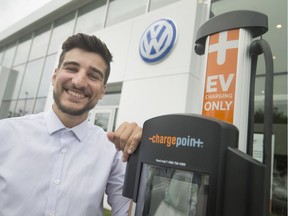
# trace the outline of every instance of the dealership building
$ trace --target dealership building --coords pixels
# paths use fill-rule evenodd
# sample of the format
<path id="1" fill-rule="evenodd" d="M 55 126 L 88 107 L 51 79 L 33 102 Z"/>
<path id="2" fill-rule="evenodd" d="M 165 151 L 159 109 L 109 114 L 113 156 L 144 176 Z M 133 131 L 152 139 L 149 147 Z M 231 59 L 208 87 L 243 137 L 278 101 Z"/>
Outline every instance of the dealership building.
<path id="1" fill-rule="evenodd" d="M 174 113 L 191 113 L 200 114 L 202 110 L 202 92 L 205 81 L 203 74 L 205 70 L 205 55 L 197 55 L 194 49 L 198 29 L 212 17 L 236 10 L 251 10 L 265 14 L 268 18 L 268 31 L 261 36 L 268 42 L 272 50 L 274 67 L 273 80 L 273 145 L 271 201 L 272 199 L 271 215 L 278 216 L 287 215 L 287 0 L 276 1 L 270 0 L 208 0 L 53 0 L 0 33 L 0 119 L 42 112 L 48 109 L 53 102 L 51 80 L 52 74 L 57 64 L 61 44 L 68 36 L 79 33 L 95 34 L 106 43 L 112 54 L 111 72 L 104 97 L 90 113 L 89 120 L 109 131 L 114 129 L 124 121 L 137 122 L 140 126 L 148 119 L 156 116 Z M 254 121 L 254 133 L 261 136 L 264 132 L 263 121 L 265 90 L 265 65 L 264 58 L 260 54 L 257 65 L 254 101 L 255 106 Z M 163 33 L 166 37 L 156 44 L 149 44 L 149 36 L 159 34 L 159 26 L 164 26 L 168 31 Z M 225 104 L 219 104 L 220 108 L 225 109 Z M 158 51 L 155 45 L 161 45 Z M 247 89 L 251 83 L 246 83 Z M 259 157 L 259 153 L 254 157 Z"/>

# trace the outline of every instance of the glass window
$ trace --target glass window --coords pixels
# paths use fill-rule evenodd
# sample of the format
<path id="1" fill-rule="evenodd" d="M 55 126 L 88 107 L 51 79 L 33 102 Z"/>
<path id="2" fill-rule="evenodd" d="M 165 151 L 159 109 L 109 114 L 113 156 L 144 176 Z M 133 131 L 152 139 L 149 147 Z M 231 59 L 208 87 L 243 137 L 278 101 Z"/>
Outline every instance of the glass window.
<path id="1" fill-rule="evenodd" d="M 2 60 L 4 51 L 3 50 L 5 49 L 1 48 L 0 51 L 0 65 L 2 65 Z"/>
<path id="2" fill-rule="evenodd" d="M 48 56 L 46 59 L 46 60 L 42 77 L 41 78 L 39 90 L 37 95 L 37 99 L 39 97 L 47 97 L 50 85 L 51 85 L 52 75 L 56 66 L 56 59 L 57 55 L 55 53 L 54 55 Z"/>
<path id="3" fill-rule="evenodd" d="M 16 103 L 16 101 L 12 101 L 10 100 L 8 101 L 4 101 L 1 103 L 0 112 L 0 119 L 8 118 L 13 117 L 14 110 Z"/>
<path id="4" fill-rule="evenodd" d="M 11 69 L 9 76 L 9 85 L 7 85 L 4 96 L 4 100 L 18 99 L 18 96 L 20 88 L 22 81 L 25 68 L 26 64 L 21 64 L 23 65 L 20 65 Z"/>
<path id="5" fill-rule="evenodd" d="M 278 84 L 273 86 L 273 91 L 274 97 L 273 95 L 274 102 L 273 100 L 274 116 L 274 122 L 276 123 L 280 121 L 280 122 L 287 122 L 287 74 L 275 74 L 274 79 L 274 83 Z M 265 89 L 265 77 L 263 76 L 257 76 L 256 80 L 255 93 L 255 111 L 263 114 L 264 109 Z M 259 124 L 259 122 L 263 123 L 263 116 L 261 117 L 262 121 L 257 120 Z M 279 118 L 281 114 L 282 118 L 282 121 Z"/>
<path id="6" fill-rule="evenodd" d="M 108 12 L 107 20 L 106 22 L 106 26 L 108 26 L 124 21 L 137 16 L 145 13 L 147 0 L 113 0 L 115 1 L 110 1 Z"/>
<path id="7" fill-rule="evenodd" d="M 21 99 L 23 100 L 18 100 L 17 103 L 15 111 L 13 116 L 17 117 L 19 116 L 28 115 L 26 114 L 31 114 L 33 110 L 34 100 L 35 99 L 29 99 L 27 95 L 27 98 Z"/>
<path id="8" fill-rule="evenodd" d="M 99 101 L 97 106 L 118 106 L 120 103 L 120 97 L 121 93 L 107 93 L 103 98 L 103 99 Z"/>
<path id="9" fill-rule="evenodd" d="M 46 55 L 47 49 L 49 43 L 49 39 L 51 31 L 51 24 L 49 24 L 35 31 L 35 35 L 34 37 L 30 55 L 29 58 L 29 60 L 33 60 L 37 58 L 43 57 Z"/>
<path id="10" fill-rule="evenodd" d="M 106 4 L 106 0 L 101 0 L 97 1 L 93 1 L 89 4 L 79 9 L 77 21 L 75 31 L 75 33 L 80 33 L 78 32 L 85 33 L 91 33 L 103 28 L 104 18 L 105 20 Z"/>
<path id="11" fill-rule="evenodd" d="M 68 37 L 72 35 L 74 29 L 75 17 L 75 12 L 73 12 L 65 16 L 54 22 L 54 26 L 50 43 L 49 48 L 48 54 L 57 53 L 60 49 L 62 44 Z"/>
<path id="12" fill-rule="evenodd" d="M 15 42 L 7 46 L 7 48 L 4 54 L 4 58 L 2 64 L 2 66 L 4 66 L 8 68 L 10 68 L 12 65 L 15 53 L 16 47 L 15 43 L 16 44 Z"/>
<path id="13" fill-rule="evenodd" d="M 285 123 L 287 124 L 287 81 L 287 73 L 285 74 L 278 74 L 274 76 L 274 83 L 276 83 L 276 85 L 274 85 L 274 93 L 273 100 L 274 98 L 273 104 L 274 110 L 275 112 L 277 109 L 277 113 L 274 113 L 274 121 L 275 123 L 279 123 L 279 121 L 276 121 L 276 120 L 279 116 L 280 118 L 284 117 L 284 119 L 280 122 L 282 123 L 286 122 Z M 286 134 L 286 141 L 287 139 L 287 132 Z"/>
<path id="14" fill-rule="evenodd" d="M 176 2 L 180 1 L 182 0 L 151 0 L 149 8 L 149 11 L 152 11 L 165 6 Z"/>
<path id="15" fill-rule="evenodd" d="M 19 99 L 34 98 L 36 97 L 37 93 L 37 89 L 40 78 L 42 72 L 44 61 L 44 59 L 40 59 L 28 63 L 27 66 L 27 68 L 24 77 L 20 92 L 19 97 Z"/>
<path id="16" fill-rule="evenodd" d="M 27 61 L 30 48 L 31 42 L 31 35 L 29 35 L 20 39 L 16 54 L 15 58 L 14 65 L 18 65 Z"/>
<path id="17" fill-rule="evenodd" d="M 33 113 L 39 113 L 44 111 L 45 106 L 47 97 L 42 97 L 44 98 L 38 98 L 36 99 L 34 108 Z"/>
<path id="18" fill-rule="evenodd" d="M 101 109 L 95 109 L 94 124 L 99 126 L 105 130 L 106 131 L 111 131 L 112 126 L 113 128 L 114 119 L 113 119 L 115 115 L 115 109 L 111 108 L 109 109 L 105 109 L 107 110 Z"/>

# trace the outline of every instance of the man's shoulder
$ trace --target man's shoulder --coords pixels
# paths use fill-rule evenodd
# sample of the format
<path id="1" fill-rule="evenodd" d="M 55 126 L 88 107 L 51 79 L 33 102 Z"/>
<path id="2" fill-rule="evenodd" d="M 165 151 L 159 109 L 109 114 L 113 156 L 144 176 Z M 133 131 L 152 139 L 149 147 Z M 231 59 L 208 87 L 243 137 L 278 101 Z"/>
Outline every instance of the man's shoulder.
<path id="1" fill-rule="evenodd" d="M 43 117 L 43 113 L 39 113 L 37 114 L 29 114 L 24 116 L 14 117 L 2 119 L 0 121 L 0 127 L 4 126 L 6 127 L 10 125 L 11 126 L 15 125 L 19 126 L 27 124 L 35 124 L 36 121 L 40 121 L 39 122 L 44 119 Z"/>

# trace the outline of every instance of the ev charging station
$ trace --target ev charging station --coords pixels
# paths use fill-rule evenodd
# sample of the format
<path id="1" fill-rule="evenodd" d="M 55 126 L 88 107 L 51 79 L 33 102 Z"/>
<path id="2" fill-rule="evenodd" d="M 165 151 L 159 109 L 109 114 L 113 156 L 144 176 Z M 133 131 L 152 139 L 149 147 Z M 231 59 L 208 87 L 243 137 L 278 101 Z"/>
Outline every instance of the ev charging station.
<path id="1" fill-rule="evenodd" d="M 197 34 L 195 52 L 200 55 L 206 54 L 205 81 L 202 94 L 202 114 L 175 114 L 159 116 L 148 120 L 144 123 L 141 143 L 137 150 L 128 160 L 123 192 L 124 196 L 131 198 L 136 203 L 135 216 L 170 216 L 267 216 L 269 211 L 271 159 L 272 109 L 273 65 L 271 52 L 268 44 L 262 39 L 253 42 L 253 38 L 260 36 L 268 30 L 268 20 L 266 15 L 251 11 L 233 11 L 212 18 L 200 27 Z M 265 103 L 264 130 L 264 154 L 263 163 L 252 158 L 253 142 L 254 86 L 257 60 L 257 56 L 263 53 L 266 63 Z"/>

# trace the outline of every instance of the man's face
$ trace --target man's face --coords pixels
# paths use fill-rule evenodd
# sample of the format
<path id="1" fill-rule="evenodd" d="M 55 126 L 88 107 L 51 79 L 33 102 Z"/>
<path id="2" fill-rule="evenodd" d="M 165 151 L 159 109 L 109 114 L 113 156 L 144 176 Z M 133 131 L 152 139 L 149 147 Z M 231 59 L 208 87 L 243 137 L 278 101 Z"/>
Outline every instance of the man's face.
<path id="1" fill-rule="evenodd" d="M 57 111 L 71 115 L 76 116 L 87 115 L 89 110 L 93 108 L 97 104 L 98 100 L 104 96 L 105 90 L 104 80 L 105 72 L 107 66 L 105 62 L 101 56 L 95 53 L 89 52 L 83 50 L 78 48 L 74 48 L 66 53 L 62 64 L 61 64 L 60 68 L 56 69 L 52 77 L 53 83 L 53 94 L 56 107 Z"/>

